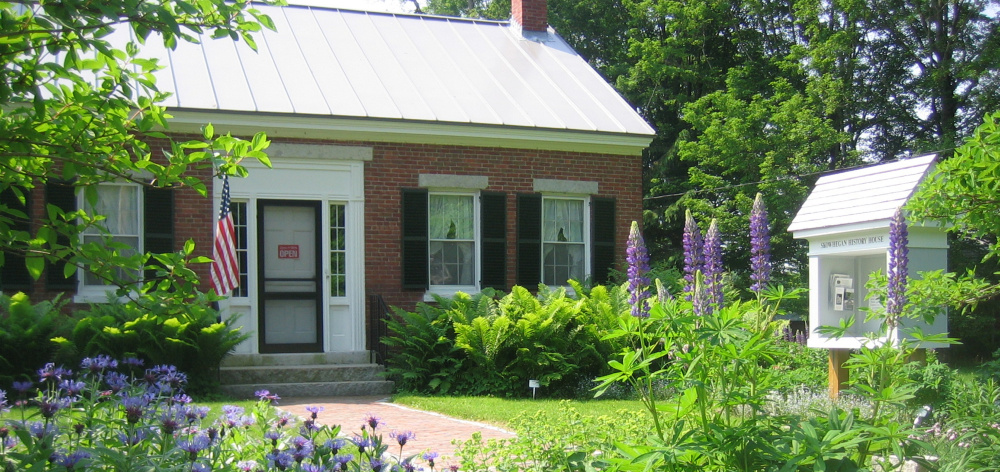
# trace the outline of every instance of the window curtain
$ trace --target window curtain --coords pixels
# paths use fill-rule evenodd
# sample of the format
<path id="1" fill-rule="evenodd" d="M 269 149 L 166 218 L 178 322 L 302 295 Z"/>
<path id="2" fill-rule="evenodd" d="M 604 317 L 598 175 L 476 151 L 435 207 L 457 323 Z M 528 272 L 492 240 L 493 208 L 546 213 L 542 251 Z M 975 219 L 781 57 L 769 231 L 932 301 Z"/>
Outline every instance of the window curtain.
<path id="1" fill-rule="evenodd" d="M 583 201 L 579 200 L 555 199 L 545 199 L 543 212 L 544 216 L 543 233 L 543 241 L 552 242 L 584 242 L 583 213 Z"/>
<path id="2" fill-rule="evenodd" d="M 444 195 L 429 195 L 429 239 L 445 240 L 471 240 L 475 239 L 474 220 L 474 201 L 472 196 Z"/>

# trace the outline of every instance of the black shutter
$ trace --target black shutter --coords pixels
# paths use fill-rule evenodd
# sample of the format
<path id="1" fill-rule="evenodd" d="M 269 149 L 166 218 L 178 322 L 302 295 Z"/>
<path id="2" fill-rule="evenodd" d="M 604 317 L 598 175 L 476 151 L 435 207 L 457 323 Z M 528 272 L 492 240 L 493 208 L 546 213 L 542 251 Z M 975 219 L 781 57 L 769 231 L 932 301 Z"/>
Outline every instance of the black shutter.
<path id="1" fill-rule="evenodd" d="M 46 204 L 55 206 L 65 213 L 76 211 L 77 207 L 76 188 L 69 182 L 58 182 L 50 180 L 45 187 Z M 46 285 L 48 289 L 61 290 L 75 290 L 77 286 L 77 276 L 75 271 L 69 278 L 64 276 L 64 262 L 48 263 L 46 270 Z M 58 244 L 64 246 L 70 246 L 70 241 L 68 236 L 60 234 L 57 240 Z"/>
<path id="2" fill-rule="evenodd" d="M 517 284 L 533 290 L 541 281 L 541 253 L 542 199 L 541 195 L 535 194 L 518 194 L 517 202 Z"/>
<path id="3" fill-rule="evenodd" d="M 170 189 L 146 187 L 144 191 L 144 250 L 148 253 L 168 253 L 174 251 L 174 192 Z M 146 271 L 145 278 L 150 279 L 156 276 L 154 271 Z"/>
<path id="4" fill-rule="evenodd" d="M 426 290 L 429 284 L 428 251 L 428 192 L 423 189 L 403 189 L 401 210 L 402 222 L 401 230 L 402 234 L 402 288 Z"/>
<path id="5" fill-rule="evenodd" d="M 3 265 L 0 269 L 0 290 L 12 290 L 29 291 L 32 286 L 32 280 L 25 264 L 25 259 L 22 254 L 4 250 L 4 260 Z M 0 194 L 0 205 L 6 206 L 10 211 L 23 213 L 24 217 L 6 212 L 0 216 L 7 220 L 9 231 L 30 232 L 29 210 L 30 194 L 21 187 L 21 193 L 25 198 L 25 203 L 21 203 L 13 188 L 6 188 Z"/>
<path id="6" fill-rule="evenodd" d="M 506 250 L 506 193 L 482 192 L 480 197 L 481 203 L 481 226 L 482 236 L 481 259 L 481 288 L 489 287 L 499 290 L 506 290 Z"/>
<path id="7" fill-rule="evenodd" d="M 609 274 L 614 264 L 615 256 L 615 200 L 610 198 L 592 198 L 592 205 L 592 276 L 595 283 L 600 284 L 607 284 L 609 280 Z"/>

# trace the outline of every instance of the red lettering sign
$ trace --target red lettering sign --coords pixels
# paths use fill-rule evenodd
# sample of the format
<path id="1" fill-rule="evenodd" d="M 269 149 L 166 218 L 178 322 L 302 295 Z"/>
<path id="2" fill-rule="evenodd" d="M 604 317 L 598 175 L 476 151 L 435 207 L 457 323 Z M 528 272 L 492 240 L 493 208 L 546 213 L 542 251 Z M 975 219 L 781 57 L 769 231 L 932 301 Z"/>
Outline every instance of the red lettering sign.
<path id="1" fill-rule="evenodd" d="M 299 245 L 278 245 L 278 259 L 299 259 Z"/>

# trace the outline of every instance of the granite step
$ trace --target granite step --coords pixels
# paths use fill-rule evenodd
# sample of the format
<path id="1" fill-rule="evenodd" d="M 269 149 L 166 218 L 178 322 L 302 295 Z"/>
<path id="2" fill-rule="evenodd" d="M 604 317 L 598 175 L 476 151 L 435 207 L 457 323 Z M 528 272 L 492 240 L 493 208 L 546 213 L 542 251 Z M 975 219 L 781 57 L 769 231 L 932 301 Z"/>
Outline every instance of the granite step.
<path id="1" fill-rule="evenodd" d="M 328 382 L 280 383 L 242 384 L 225 385 L 221 387 L 222 391 L 236 398 L 252 399 L 257 391 L 266 390 L 283 398 L 308 397 L 329 397 L 391 395 L 394 382 L 382 380 L 373 380 L 371 381 Z"/>
<path id="2" fill-rule="evenodd" d="M 220 384 L 225 385 L 279 383 L 349 382 L 354 381 L 384 381 L 384 367 L 377 364 L 365 363 L 363 364 L 327 364 L 305 365 L 228 366 L 220 367 Z"/>

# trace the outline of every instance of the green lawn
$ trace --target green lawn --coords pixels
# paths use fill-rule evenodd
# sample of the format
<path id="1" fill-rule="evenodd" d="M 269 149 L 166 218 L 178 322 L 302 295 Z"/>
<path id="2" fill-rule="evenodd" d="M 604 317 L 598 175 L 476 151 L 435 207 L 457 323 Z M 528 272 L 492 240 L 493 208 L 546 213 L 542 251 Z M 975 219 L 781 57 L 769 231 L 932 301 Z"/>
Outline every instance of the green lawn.
<path id="1" fill-rule="evenodd" d="M 568 405 L 584 416 L 594 417 L 619 415 L 622 411 L 639 415 L 645 415 L 645 411 L 639 401 L 625 400 L 591 400 L 509 399 L 490 397 L 456 397 L 422 396 L 402 394 L 393 396 L 392 402 L 416 409 L 435 412 L 462 419 L 483 422 L 503 427 L 508 426 L 510 421 L 520 414 L 532 414 L 540 411 L 554 415 L 560 412 L 564 405 Z"/>

